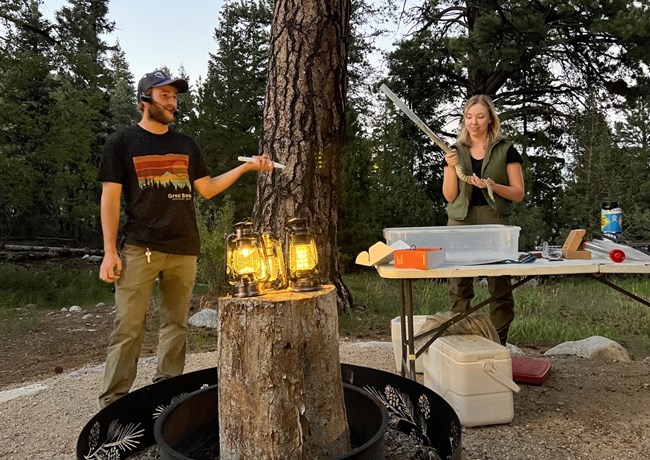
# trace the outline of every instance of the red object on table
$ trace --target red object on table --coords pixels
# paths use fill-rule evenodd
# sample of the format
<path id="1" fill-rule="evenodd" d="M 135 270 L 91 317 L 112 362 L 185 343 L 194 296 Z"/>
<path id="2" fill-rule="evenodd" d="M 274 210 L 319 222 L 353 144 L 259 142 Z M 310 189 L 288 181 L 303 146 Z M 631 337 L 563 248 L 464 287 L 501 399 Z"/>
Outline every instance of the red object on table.
<path id="1" fill-rule="evenodd" d="M 613 262 L 618 263 L 623 262 L 625 259 L 625 252 L 619 249 L 612 249 L 609 253 L 609 257 Z"/>
<path id="2" fill-rule="evenodd" d="M 396 250 L 393 252 L 394 258 L 394 264 L 395 268 L 403 268 L 420 269 L 425 270 L 437 267 L 445 264 L 445 251 L 441 248 L 417 248 L 413 247 L 412 249 Z"/>
<path id="3" fill-rule="evenodd" d="M 536 359 L 520 357 L 511 357 L 512 363 L 513 381 L 517 383 L 524 383 L 540 385 L 544 383 L 550 374 L 551 364 L 549 360 L 541 359 Z"/>

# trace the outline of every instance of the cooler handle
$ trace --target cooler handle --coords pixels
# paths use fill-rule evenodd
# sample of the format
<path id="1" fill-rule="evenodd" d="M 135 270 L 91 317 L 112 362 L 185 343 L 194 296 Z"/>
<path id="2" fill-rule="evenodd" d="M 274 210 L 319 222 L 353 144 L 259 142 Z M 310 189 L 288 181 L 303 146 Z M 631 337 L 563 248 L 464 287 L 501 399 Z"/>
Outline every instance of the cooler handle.
<path id="1" fill-rule="evenodd" d="M 520 391 L 520 387 L 512 380 L 511 376 L 509 376 L 499 368 L 495 366 L 493 361 L 489 360 L 484 362 L 483 367 L 484 372 L 485 372 L 500 383 L 508 388 L 514 392 L 518 393 Z"/>

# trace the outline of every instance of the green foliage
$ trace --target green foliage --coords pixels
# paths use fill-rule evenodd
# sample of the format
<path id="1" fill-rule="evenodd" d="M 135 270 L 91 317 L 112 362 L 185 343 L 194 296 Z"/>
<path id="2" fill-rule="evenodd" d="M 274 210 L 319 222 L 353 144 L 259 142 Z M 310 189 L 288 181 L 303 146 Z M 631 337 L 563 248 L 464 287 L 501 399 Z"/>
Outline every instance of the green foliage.
<path id="1" fill-rule="evenodd" d="M 14 265 L 0 264 L 0 309 L 10 309 L 24 307 L 28 304 L 34 304 L 40 309 L 58 309 L 75 305 L 86 307 L 94 306 L 99 302 L 107 302 L 112 301 L 113 295 L 110 286 L 99 279 L 97 268 L 90 266 L 86 269 L 71 269 L 61 266 L 50 266 L 37 269 Z"/>
<path id="2" fill-rule="evenodd" d="M 630 101 L 624 108 L 624 122 L 617 123 L 615 128 L 617 145 L 613 152 L 613 160 L 615 164 L 611 175 L 612 185 L 612 196 L 618 198 L 623 210 L 623 235 L 629 241 L 650 241 L 650 210 L 648 206 L 650 199 L 650 96 Z"/>
<path id="3" fill-rule="evenodd" d="M 173 128 L 180 131 L 193 136 L 192 125 L 197 109 L 196 98 L 191 83 L 190 85 L 189 91 L 178 95 L 178 112 L 176 116 L 176 120 L 173 125 Z M 182 78 L 189 82 L 192 82 L 184 67 L 182 65 L 179 69 L 179 74 L 177 78 Z M 171 76 L 173 73 L 169 72 Z"/>
<path id="4" fill-rule="evenodd" d="M 238 2 L 225 2 L 220 12 L 219 24 L 214 33 L 218 49 L 215 54 L 211 54 L 205 83 L 199 87 L 196 97 L 196 113 L 190 115 L 186 131 L 194 135 L 214 175 L 219 175 L 238 165 L 237 157 L 257 155 L 266 82 L 271 11 L 266 1 L 245 0 Z M 256 189 L 256 174 L 242 176 L 228 191 L 236 206 L 235 215 L 238 220 L 250 215 Z M 216 197 L 218 203 L 222 198 Z"/>
<path id="5" fill-rule="evenodd" d="M 110 66 L 113 76 L 112 83 L 109 90 L 109 110 L 112 127 L 114 131 L 132 124 L 136 122 L 140 119 L 140 113 L 137 107 L 136 97 L 134 89 L 135 84 L 133 75 L 129 69 L 125 54 L 118 43 L 115 48 L 111 53 Z"/>
<path id="6" fill-rule="evenodd" d="M 2 92 L 0 101 L 0 187 L 0 234 L 9 235 L 19 233 L 35 234 L 44 222 L 37 219 L 47 210 L 49 199 L 43 186 L 54 170 L 57 161 L 48 155 L 51 126 L 50 110 L 54 103 L 52 93 L 57 84 L 52 77 L 51 45 L 44 36 L 32 29 L 47 29 L 51 25 L 41 17 L 35 2 L 17 7 L 15 13 L 20 19 L 20 26 L 7 24 L 4 46 L 0 47 L 0 85 Z"/>
<path id="7" fill-rule="evenodd" d="M 631 241 L 650 241 L 650 140 L 647 67 L 650 57 L 650 12 L 637 2 L 568 2 L 563 1 L 451 2 L 426 2 L 406 14 L 416 22 L 399 26 L 413 30 L 388 56 L 388 83 L 436 133 L 451 142 L 456 134 L 461 105 L 467 96 L 480 91 L 494 96 L 507 135 L 522 152 L 527 193 L 523 204 L 517 205 L 512 223 L 521 226 L 520 249 L 529 249 L 545 240 L 560 244 L 569 227 L 598 228 L 601 201 L 617 199 L 623 209 L 624 236 Z M 105 139 L 111 132 L 138 120 L 133 79 L 123 50 L 106 42 L 116 27 L 107 18 L 109 1 L 77 0 L 66 2 L 51 22 L 43 18 L 41 0 L 8 0 L 0 5 L 0 233 L 1 237 L 63 237 L 98 246 L 100 242 L 98 207 L 100 187 L 95 178 Z M 371 67 L 383 19 L 402 10 L 394 0 L 380 6 L 366 0 L 353 0 L 348 54 L 347 127 L 340 181 L 338 242 L 343 268 L 353 269 L 356 254 L 382 238 L 382 228 L 397 226 L 446 225 L 446 213 L 441 191 L 442 170 L 440 152 L 418 128 L 376 91 L 380 77 Z M 174 127 L 195 137 L 215 176 L 239 164 L 235 157 L 257 153 L 266 83 L 272 3 L 264 0 L 224 1 L 214 35 L 217 50 L 210 57 L 207 79 L 191 84 L 191 92 L 179 96 L 180 117 Z M 221 207 L 222 195 L 199 208 L 227 208 L 234 203 L 233 223 L 250 214 L 256 191 L 256 174 L 247 174 L 229 189 L 231 204 Z M 622 110 L 615 126 L 607 122 L 607 106 Z M 439 12 L 453 4 L 462 8 Z M 182 66 L 177 73 L 190 80 Z"/>
<path id="8" fill-rule="evenodd" d="M 341 199 L 339 230 L 339 247 L 342 254 L 342 263 L 350 269 L 356 268 L 352 263 L 357 254 L 383 238 L 383 229 L 389 227 L 412 226 L 427 226 L 436 224 L 436 214 L 433 202 L 429 198 L 422 183 L 416 180 L 410 147 L 392 136 L 393 132 L 383 133 L 383 142 L 373 139 L 359 139 L 349 140 L 345 147 L 342 158 Z M 390 141 L 398 145 L 391 145 Z"/>
<path id="9" fill-rule="evenodd" d="M 0 74 L 0 84 L 3 88 L 3 96 L 0 100 L 0 124 L 4 127 L 0 136 L 0 165 L 5 166 L 0 175 L 0 191 L 5 192 L 0 200 L 5 217 L 0 224 L 1 234 L 31 239 L 41 235 L 65 237 L 78 241 L 97 241 L 99 188 L 95 180 L 96 172 L 104 142 L 111 129 L 107 91 L 111 81 L 106 64 L 107 45 L 101 40 L 103 36 L 112 32 L 113 26 L 106 18 L 108 1 L 77 0 L 57 11 L 55 24 L 43 20 L 38 8 L 41 2 L 26 2 L 14 9 L 4 37 L 12 45 L 2 49 L 3 70 Z"/>
<path id="10" fill-rule="evenodd" d="M 587 105 L 585 110 L 575 115 L 571 133 L 570 156 L 567 165 L 568 176 L 566 189 L 560 202 L 559 216 L 565 224 L 565 229 L 578 228 L 600 231 L 600 212 L 602 203 L 608 201 L 619 201 L 622 207 L 629 204 L 632 212 L 638 189 L 629 187 L 631 183 L 637 183 L 641 186 L 647 179 L 647 165 L 641 165 L 631 160 L 630 156 L 624 154 L 613 141 L 613 136 L 602 112 L 593 103 Z"/>
<path id="11" fill-rule="evenodd" d="M 223 293 L 226 287 L 225 264 L 226 259 L 225 248 L 225 238 L 233 229 L 235 206 L 229 195 L 225 195 L 219 208 L 210 200 L 197 199 L 197 218 L 201 242 L 201 254 L 198 261 L 197 283 L 207 284 L 210 293 L 218 295 Z"/>

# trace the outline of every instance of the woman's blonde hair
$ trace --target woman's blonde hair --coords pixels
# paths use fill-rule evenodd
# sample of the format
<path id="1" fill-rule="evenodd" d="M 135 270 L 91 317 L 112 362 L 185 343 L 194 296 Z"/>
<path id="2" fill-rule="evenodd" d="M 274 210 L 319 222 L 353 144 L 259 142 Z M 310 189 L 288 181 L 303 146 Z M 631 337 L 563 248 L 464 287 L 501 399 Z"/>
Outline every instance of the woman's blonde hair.
<path id="1" fill-rule="evenodd" d="M 476 104 L 480 104 L 487 108 L 490 116 L 490 123 L 488 127 L 488 132 L 487 145 L 490 145 L 502 136 L 501 135 L 500 120 L 495 108 L 494 104 L 490 97 L 486 95 L 479 94 L 471 97 L 466 103 L 463 109 L 463 121 L 461 129 L 457 139 L 458 142 L 466 146 L 471 146 L 472 144 L 471 138 L 464 124 L 464 118 L 469 108 Z"/>

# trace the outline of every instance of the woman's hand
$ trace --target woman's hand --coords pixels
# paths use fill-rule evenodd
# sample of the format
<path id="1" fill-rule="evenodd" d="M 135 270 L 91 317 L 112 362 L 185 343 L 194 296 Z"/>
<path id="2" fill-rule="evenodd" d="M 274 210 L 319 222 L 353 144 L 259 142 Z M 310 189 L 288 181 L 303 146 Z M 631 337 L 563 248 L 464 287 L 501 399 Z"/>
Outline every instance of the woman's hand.
<path id="1" fill-rule="evenodd" d="M 453 148 L 450 152 L 445 155 L 446 166 L 443 169 L 443 185 L 442 189 L 445 199 L 450 203 L 454 201 L 458 197 L 459 191 L 458 176 L 456 170 L 456 166 L 459 164 L 457 150 Z"/>
<path id="2" fill-rule="evenodd" d="M 490 178 L 486 179 L 482 179 L 480 178 L 475 174 L 473 174 L 471 178 L 472 180 L 472 185 L 482 189 L 486 189 L 488 187 L 488 183 L 490 186 L 494 186 L 495 182 Z"/>
<path id="3" fill-rule="evenodd" d="M 458 163 L 458 157 L 457 150 L 454 149 L 450 151 L 452 152 L 446 154 L 444 158 L 446 162 L 449 167 L 454 168 Z"/>

